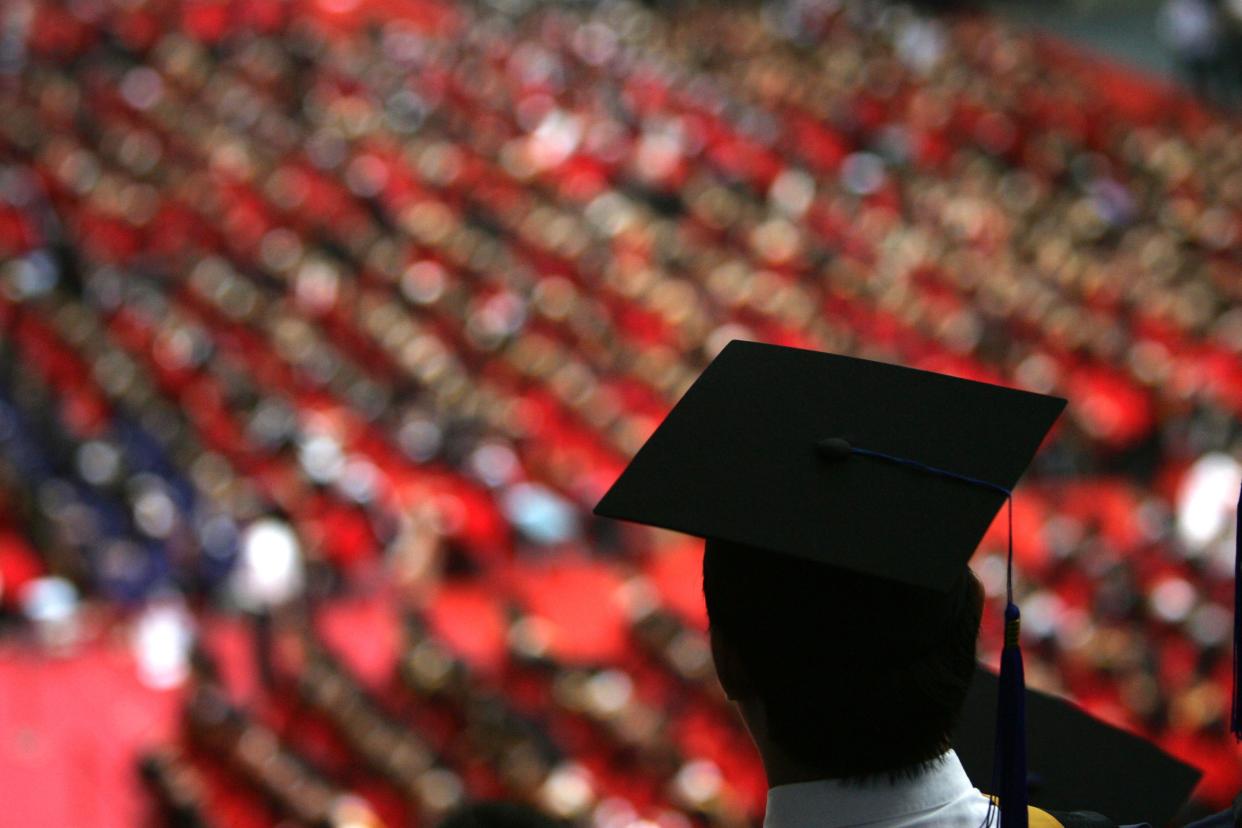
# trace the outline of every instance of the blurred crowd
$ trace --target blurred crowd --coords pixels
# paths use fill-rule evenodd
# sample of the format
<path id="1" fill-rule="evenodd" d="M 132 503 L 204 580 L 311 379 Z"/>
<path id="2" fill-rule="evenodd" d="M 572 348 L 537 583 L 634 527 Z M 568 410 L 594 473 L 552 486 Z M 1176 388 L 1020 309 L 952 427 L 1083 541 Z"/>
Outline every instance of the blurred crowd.
<path id="1" fill-rule="evenodd" d="M 417 0 L 12 0 L 0 14 L 0 626 L 65 650 L 80 633 L 83 599 L 133 618 L 144 676 L 159 686 L 191 682 L 183 740 L 143 764 L 152 791 L 185 824 L 392 824 L 442 813 L 467 795 L 505 795 L 601 825 L 741 824 L 762 809 L 762 776 L 709 677 L 694 546 L 680 538 L 591 518 L 590 508 L 708 359 L 734 337 L 848 353 L 1066 396 L 1071 406 L 1014 499 L 1015 539 L 1031 683 L 1070 694 L 1094 713 L 1137 730 L 1209 772 L 1199 796 L 1216 805 L 1242 782 L 1236 749 L 1225 733 L 1232 625 L 1234 501 L 1242 475 L 1241 138 L 1232 123 L 1171 99 L 1140 108 L 1093 82 L 1095 69 L 981 16 L 932 17 L 898 4 L 834 0 L 688 5 L 668 14 L 619 0 L 583 7 Z M 302 614 L 363 590 L 409 614 L 384 680 L 364 682 L 335 657 Z M 194 636 L 198 611 L 247 613 L 265 687 L 298 689 L 242 704 Z M 994 601 L 1004 592 L 1003 534 L 990 533 L 974 564 Z M 999 640 L 987 621 L 981 654 L 994 659 Z"/>

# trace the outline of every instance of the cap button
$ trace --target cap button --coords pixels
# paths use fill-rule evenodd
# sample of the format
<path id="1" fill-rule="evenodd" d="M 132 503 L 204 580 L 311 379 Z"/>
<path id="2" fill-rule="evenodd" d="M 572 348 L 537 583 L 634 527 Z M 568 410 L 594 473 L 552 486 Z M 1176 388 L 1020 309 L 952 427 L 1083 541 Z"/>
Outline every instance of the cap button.
<path id="1" fill-rule="evenodd" d="M 852 451 L 852 447 L 848 441 L 840 437 L 830 437 L 819 440 L 816 444 L 816 450 L 821 459 L 832 461 L 846 459 Z"/>

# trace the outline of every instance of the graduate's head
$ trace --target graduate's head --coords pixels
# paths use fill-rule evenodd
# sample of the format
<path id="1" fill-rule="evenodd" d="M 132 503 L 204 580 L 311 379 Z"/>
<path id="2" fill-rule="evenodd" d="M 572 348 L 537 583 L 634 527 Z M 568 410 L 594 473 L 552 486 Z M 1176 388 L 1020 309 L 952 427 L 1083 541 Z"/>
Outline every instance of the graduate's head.
<path id="1" fill-rule="evenodd" d="M 982 587 L 967 567 L 947 591 L 930 590 L 726 542 L 708 540 L 704 560 L 704 590 L 718 674 L 729 697 L 737 701 L 768 762 L 772 749 L 810 777 L 857 778 L 908 771 L 946 752 L 976 666 L 976 643 L 983 601 Z"/>
<path id="2" fill-rule="evenodd" d="M 786 758 L 794 773 L 854 778 L 913 767 L 944 752 L 972 674 L 982 595 L 966 565 L 1062 409 L 1066 400 L 985 383 L 846 356 L 739 341 L 728 344 L 692 385 L 596 506 L 595 513 L 708 538 L 705 589 L 718 671 L 751 726 L 773 782 L 772 757 Z M 1022 713 L 1013 703 L 998 711 L 1006 786 L 1019 786 Z M 1020 670 L 1009 669 L 1004 700 L 1020 698 Z M 1017 814 L 1026 800 L 1002 792 L 1005 809 Z"/>

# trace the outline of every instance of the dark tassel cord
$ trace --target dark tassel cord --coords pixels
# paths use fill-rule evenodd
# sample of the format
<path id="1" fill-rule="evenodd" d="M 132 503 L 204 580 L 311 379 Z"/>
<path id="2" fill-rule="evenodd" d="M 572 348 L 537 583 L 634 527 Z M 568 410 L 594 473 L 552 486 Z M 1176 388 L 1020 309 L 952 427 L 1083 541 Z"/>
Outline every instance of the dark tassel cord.
<path id="1" fill-rule="evenodd" d="M 1008 546 L 1004 645 L 1002 650 L 997 713 L 997 737 L 999 748 L 996 760 L 1000 768 L 1000 787 L 996 792 L 1000 799 L 1001 824 L 1007 828 L 1028 828 L 1028 809 L 1026 731 L 1024 667 L 1020 645 L 1020 612 L 1013 597 L 1013 506 L 1011 495 L 1008 500 Z"/>
<path id="2" fill-rule="evenodd" d="M 999 809 L 1001 828 L 1028 828 L 1027 757 L 1024 666 L 1020 646 L 1020 612 L 1013 598 L 1013 511 L 1011 495 L 1007 500 L 1008 522 L 1008 547 L 1004 641 L 1000 665 L 992 788 L 995 798 L 990 802 L 983 824 L 984 828 L 990 828 Z"/>

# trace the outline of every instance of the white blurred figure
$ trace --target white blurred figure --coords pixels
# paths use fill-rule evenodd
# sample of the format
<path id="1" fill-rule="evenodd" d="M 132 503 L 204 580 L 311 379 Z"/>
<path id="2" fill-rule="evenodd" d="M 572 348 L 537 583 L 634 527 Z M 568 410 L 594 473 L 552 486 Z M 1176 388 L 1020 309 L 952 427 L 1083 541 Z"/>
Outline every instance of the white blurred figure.
<path id="1" fill-rule="evenodd" d="M 305 569 L 301 546 L 293 529 L 285 521 L 272 517 L 264 517 L 250 524 L 242 533 L 239 559 L 232 575 L 230 584 L 233 597 L 241 608 L 253 612 L 262 612 L 279 607 L 301 594 L 305 581 Z"/>
<path id="2" fill-rule="evenodd" d="M 1177 510 L 1177 533 L 1189 556 L 1208 558 L 1213 569 L 1223 575 L 1232 574 L 1239 489 L 1242 485 L 1242 465 L 1230 455 L 1213 451 L 1201 457 L 1191 466 L 1182 482 L 1178 495 Z"/>
<path id="3" fill-rule="evenodd" d="M 1219 14 L 1214 4 L 1205 0 L 1167 0 L 1160 10 L 1158 24 L 1160 35 L 1195 92 L 1202 97 L 1208 98 L 1219 84 L 1223 29 Z"/>
<path id="4" fill-rule="evenodd" d="M 63 577 L 47 576 L 30 581 L 22 590 L 21 603 L 24 614 L 31 623 L 39 642 L 48 649 L 60 654 L 66 654 L 81 638 L 80 604 L 78 592 L 72 583 Z"/>
<path id="5" fill-rule="evenodd" d="M 163 690 L 180 686 L 189 675 L 189 657 L 194 638 L 192 619 L 179 597 L 173 596 L 153 601 L 136 620 L 130 632 L 130 642 L 138 667 L 139 677 L 143 684 L 154 689 Z"/>
<path id="6" fill-rule="evenodd" d="M 911 15 L 901 23 L 894 35 L 894 45 L 897 56 L 910 70 L 924 77 L 931 75 L 940 64 L 946 49 L 947 38 L 942 24 L 935 20 Z"/>
<path id="7" fill-rule="evenodd" d="M 581 529 L 576 512 L 568 501 L 550 489 L 538 483 L 521 482 L 507 488 L 501 496 L 501 506 L 508 521 L 518 529 L 527 540 L 539 545 L 552 546 L 576 539 L 580 534 Z"/>

